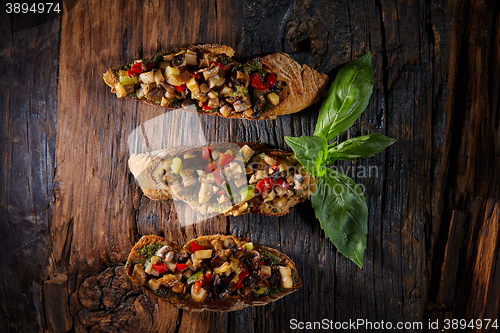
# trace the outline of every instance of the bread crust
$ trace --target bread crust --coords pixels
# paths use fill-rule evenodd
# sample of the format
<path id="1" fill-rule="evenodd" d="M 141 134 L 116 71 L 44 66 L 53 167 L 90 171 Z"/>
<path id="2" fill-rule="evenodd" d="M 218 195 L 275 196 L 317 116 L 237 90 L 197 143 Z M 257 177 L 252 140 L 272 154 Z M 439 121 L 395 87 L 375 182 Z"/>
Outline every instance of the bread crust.
<path id="1" fill-rule="evenodd" d="M 285 86 L 282 93 L 282 98 L 279 104 L 272 109 L 262 113 L 257 117 L 248 117 L 243 114 L 233 113 L 224 118 L 256 120 L 275 119 L 276 116 L 290 114 L 298 112 L 315 103 L 326 93 L 326 86 L 329 81 L 328 75 L 319 73 L 306 65 L 301 65 L 294 60 L 286 53 L 278 52 L 258 58 L 264 66 L 268 67 L 271 71 L 277 75 L 278 79 L 285 82 Z M 204 44 L 187 47 L 188 49 L 195 50 L 203 50 L 216 55 L 224 54 L 232 58 L 235 52 L 231 47 L 223 45 L 213 44 Z M 115 87 L 119 79 L 117 72 L 120 67 L 120 65 L 105 72 L 103 78 L 106 84 L 112 88 L 111 92 L 115 93 Z M 197 111 L 192 108 L 187 107 L 181 109 L 188 112 L 217 116 L 223 116 L 217 112 L 209 112 L 201 110 Z M 158 104 L 145 99 L 138 99 L 128 96 L 127 98 L 132 99 L 155 106 L 161 106 Z"/>
<path id="2" fill-rule="evenodd" d="M 196 203 L 188 202 L 174 195 L 168 185 L 162 180 L 163 174 L 161 171 L 162 158 L 175 155 L 179 153 L 189 153 L 201 147 L 179 147 L 175 148 L 165 149 L 143 154 L 132 154 L 128 161 L 130 170 L 138 182 L 145 195 L 151 199 L 162 201 L 171 199 L 183 201 L 189 204 L 192 209 L 201 214 L 213 213 L 200 206 L 196 205 Z M 312 194 L 315 189 L 315 181 L 312 175 L 311 176 L 314 181 L 307 191 L 304 191 L 302 195 L 296 195 L 291 197 L 280 207 L 274 207 L 271 202 L 261 202 L 258 204 L 253 204 L 249 200 L 249 212 L 260 215 L 277 217 L 285 215 L 290 212 L 290 208 L 299 203 L 304 201 Z M 273 157 L 278 157 L 282 159 L 293 156 L 293 153 L 288 152 L 276 149 L 268 149 L 266 145 L 259 143 L 247 143 L 234 143 L 240 148 L 247 145 L 255 151 L 263 152 Z M 227 144 L 227 143 L 208 145 L 212 148 L 216 148 Z M 226 213 L 226 215 L 232 215 L 231 211 Z"/>
<path id="3" fill-rule="evenodd" d="M 189 298 L 180 298 L 173 292 L 165 298 L 154 295 L 160 299 L 168 302 L 179 308 L 190 311 L 198 312 L 206 310 L 212 311 L 225 312 L 240 310 L 246 307 L 251 306 L 264 305 L 281 298 L 295 291 L 301 287 L 302 283 L 297 271 L 295 264 L 288 256 L 275 249 L 253 243 L 255 250 L 267 252 L 279 258 L 284 265 L 291 268 L 292 274 L 295 278 L 292 288 L 287 288 L 278 293 L 265 296 L 251 296 L 243 299 L 235 296 L 224 299 L 211 300 L 198 303 Z M 178 244 L 155 235 L 142 236 L 132 249 L 127 260 L 126 273 L 132 279 L 133 265 L 138 262 L 140 257 L 138 250 L 149 244 L 168 245 L 173 250 L 178 252 L 181 248 Z M 221 241 L 227 240 L 233 243 L 240 245 L 250 242 L 250 240 L 230 235 L 217 234 L 199 237 L 188 242 L 182 248 L 188 250 L 189 243 L 194 241 L 201 245 L 209 245 L 212 241 L 217 239 Z M 145 291 L 152 292 L 143 286 L 141 286 Z"/>
<path id="4" fill-rule="evenodd" d="M 261 118 L 269 118 L 281 115 L 295 113 L 317 102 L 321 96 L 325 94 L 326 85 L 328 84 L 329 78 L 326 74 L 321 74 L 306 65 L 301 65 L 295 61 L 287 53 L 278 52 L 260 58 L 262 65 L 266 66 L 282 80 L 286 82 L 287 84 L 282 93 L 283 99 L 277 106 L 261 114 Z"/>

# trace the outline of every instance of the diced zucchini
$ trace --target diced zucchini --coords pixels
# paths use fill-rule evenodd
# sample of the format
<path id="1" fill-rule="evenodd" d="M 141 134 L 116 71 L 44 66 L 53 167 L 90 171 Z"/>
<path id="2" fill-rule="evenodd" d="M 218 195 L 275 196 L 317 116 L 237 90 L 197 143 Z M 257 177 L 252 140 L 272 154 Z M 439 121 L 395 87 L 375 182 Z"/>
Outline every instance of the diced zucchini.
<path id="1" fill-rule="evenodd" d="M 255 196 L 255 186 L 250 185 L 240 190 L 241 200 L 243 201 L 247 201 L 251 199 Z"/>
<path id="2" fill-rule="evenodd" d="M 253 250 L 254 247 L 252 242 L 248 242 L 248 243 L 243 244 L 242 249 L 245 250 L 251 250 L 249 251 Z"/>
<path id="3" fill-rule="evenodd" d="M 181 167 L 182 161 L 180 158 L 176 157 L 175 157 L 171 166 L 171 169 L 173 173 L 177 174 L 179 171 Z"/>
<path id="4" fill-rule="evenodd" d="M 214 270 L 214 274 L 223 274 L 231 270 L 231 264 L 230 266 L 229 262 L 224 262 L 224 264 L 223 265 L 219 267 L 215 267 Z"/>
<path id="5" fill-rule="evenodd" d="M 256 293 L 260 295 L 265 293 L 267 289 L 268 288 L 264 287 L 255 292 Z"/>
<path id="6" fill-rule="evenodd" d="M 119 78 L 119 82 L 123 85 L 137 84 L 139 83 L 137 77 L 135 76 L 131 78 L 126 74 L 125 75 L 121 75 Z"/>
<path id="7" fill-rule="evenodd" d="M 198 280 L 203 273 L 203 271 L 199 271 L 197 272 L 192 275 L 187 279 L 186 283 L 189 285 L 193 284 L 194 282 Z"/>
<path id="8" fill-rule="evenodd" d="M 173 75 L 179 75 L 180 73 L 180 69 L 177 67 L 167 66 L 165 69 L 165 78 L 167 78 Z"/>

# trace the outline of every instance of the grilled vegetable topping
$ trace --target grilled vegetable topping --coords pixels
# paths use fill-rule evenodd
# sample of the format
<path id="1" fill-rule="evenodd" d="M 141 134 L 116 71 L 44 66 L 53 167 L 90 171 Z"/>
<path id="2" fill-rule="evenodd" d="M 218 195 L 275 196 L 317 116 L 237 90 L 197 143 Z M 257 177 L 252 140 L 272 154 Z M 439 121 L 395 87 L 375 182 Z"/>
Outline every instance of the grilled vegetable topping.
<path id="1" fill-rule="evenodd" d="M 138 99 L 145 99 L 159 104 L 164 107 L 177 108 L 194 104 L 199 111 L 218 113 L 225 117 L 235 116 L 240 117 L 242 112 L 246 117 L 253 118 L 258 117 L 262 113 L 274 107 L 280 103 L 280 96 L 285 84 L 276 75 L 265 70 L 257 58 L 245 63 L 241 63 L 223 54 L 215 55 L 202 50 L 181 49 L 171 53 L 160 54 L 148 60 L 138 60 L 115 72 L 119 77 L 119 82 L 114 88 L 118 97 L 132 97 Z"/>
<path id="2" fill-rule="evenodd" d="M 161 163 L 164 173 L 163 177 L 165 182 L 177 197 L 206 212 L 216 212 L 236 216 L 251 211 L 251 208 L 264 204 L 277 209 L 286 205 L 293 197 L 300 196 L 307 197 L 307 193 L 314 191 L 315 179 L 301 165 L 294 157 L 279 158 L 263 153 L 256 152 L 246 144 L 240 148 L 235 145 L 224 145 L 219 145 L 181 152 L 175 156 L 165 157 Z"/>
<path id="3" fill-rule="evenodd" d="M 208 300 L 224 299 L 236 296 L 241 297 L 261 297 L 280 292 L 285 289 L 292 288 L 297 279 L 296 274 L 286 262 L 280 258 L 270 256 L 267 252 L 254 249 L 253 243 L 238 243 L 233 240 L 225 239 L 213 239 L 210 244 L 201 245 L 193 241 L 189 243 L 181 250 L 166 256 L 164 254 L 169 250 L 158 246 L 145 248 L 139 251 L 140 260 L 126 264 L 132 269 L 131 277 L 134 282 L 144 286 L 159 295 L 169 292 L 174 292 L 180 299 L 190 298 L 196 302 L 202 302 Z M 151 251 L 158 248 L 156 252 Z"/>

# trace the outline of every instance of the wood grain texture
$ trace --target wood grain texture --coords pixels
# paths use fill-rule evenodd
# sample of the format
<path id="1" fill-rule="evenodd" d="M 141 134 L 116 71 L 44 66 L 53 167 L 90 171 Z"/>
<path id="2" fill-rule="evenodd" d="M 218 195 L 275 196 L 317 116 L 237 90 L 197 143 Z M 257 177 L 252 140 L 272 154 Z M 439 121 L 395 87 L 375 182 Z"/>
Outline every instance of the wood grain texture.
<path id="1" fill-rule="evenodd" d="M 48 276 L 46 268 L 50 251 L 50 217 L 52 197 L 52 186 L 55 163 L 54 157 L 56 132 L 55 128 L 57 109 L 57 83 L 60 21 L 57 17 L 44 19 L 34 16 L 17 17 L 5 14 L 3 6 L 0 16 L 0 71 L 2 78 L 0 82 L 1 91 L 0 98 L 0 135 L 1 139 L 0 152 L 0 275 L 0 297 L 1 301 L 0 314 L 0 332 L 33 331 L 44 325 L 42 298 L 42 287 L 44 279 Z"/>
<path id="2" fill-rule="evenodd" d="M 500 192 L 500 3 L 493 0 L 430 0 L 409 2 L 381 0 L 330 1 L 324 0 L 222 1 L 65 1 L 62 16 L 31 17 L 28 21 L 2 13 L 0 52 L 2 82 L 0 135 L 3 143 L 0 147 L 0 280 L 0 332 L 66 331 L 87 332 L 290 332 L 290 320 L 339 322 L 360 319 L 389 322 L 426 322 L 430 320 L 500 318 L 500 264 L 499 260 Z M 163 117 L 165 110 L 114 97 L 102 80 L 102 74 L 109 68 L 168 49 L 200 43 L 221 43 L 234 47 L 237 57 L 247 58 L 283 50 L 297 60 L 333 77 L 343 65 L 371 50 L 376 84 L 367 110 L 349 131 L 339 137 L 339 141 L 376 131 L 399 140 L 394 145 L 370 159 L 339 163 L 334 166 L 364 187 L 369 211 L 368 245 L 362 270 L 338 253 L 322 232 L 309 200 L 294 207 L 288 215 L 276 218 L 258 216 L 218 217 L 186 226 L 172 201 L 154 202 L 143 195 L 126 165 L 133 149 L 153 149 L 165 143 L 152 137 L 130 139 L 131 133 L 147 133 L 149 126 Z M 231 313 L 193 313 L 176 309 L 133 286 L 122 267 L 133 244 L 144 234 L 157 234 L 183 243 L 193 237 L 221 232 L 249 238 L 287 254 L 296 263 L 303 282 L 302 289 L 274 303 Z M 200 116 L 199 123 L 208 142 L 262 142 L 288 151 L 284 136 L 313 135 L 319 103 L 299 113 L 260 122 Z M 183 130 L 176 119 L 165 133 L 175 141 L 200 140 L 192 128 Z"/>

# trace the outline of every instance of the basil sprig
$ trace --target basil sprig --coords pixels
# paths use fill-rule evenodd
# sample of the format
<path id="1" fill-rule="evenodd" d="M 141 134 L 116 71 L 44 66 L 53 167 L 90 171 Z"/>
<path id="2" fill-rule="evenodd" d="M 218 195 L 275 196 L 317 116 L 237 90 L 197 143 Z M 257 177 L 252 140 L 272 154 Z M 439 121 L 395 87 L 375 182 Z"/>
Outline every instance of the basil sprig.
<path id="1" fill-rule="evenodd" d="M 329 89 L 328 94 L 321 106 L 316 127 L 313 136 L 285 137 L 286 142 L 293 150 L 298 161 L 303 165 L 305 169 L 317 178 L 316 188 L 310 199 L 316 215 L 325 234 L 342 254 L 362 268 L 368 230 L 367 226 L 368 210 L 362 188 L 347 176 L 326 166 L 338 160 L 352 161 L 358 158 L 365 158 L 370 157 L 393 144 L 396 140 L 377 133 L 356 137 L 345 141 L 340 144 L 336 141 L 332 143 L 338 136 L 352 126 L 365 110 L 373 90 L 374 85 L 371 53 L 369 52 L 357 60 L 344 66 L 340 71 Z"/>

